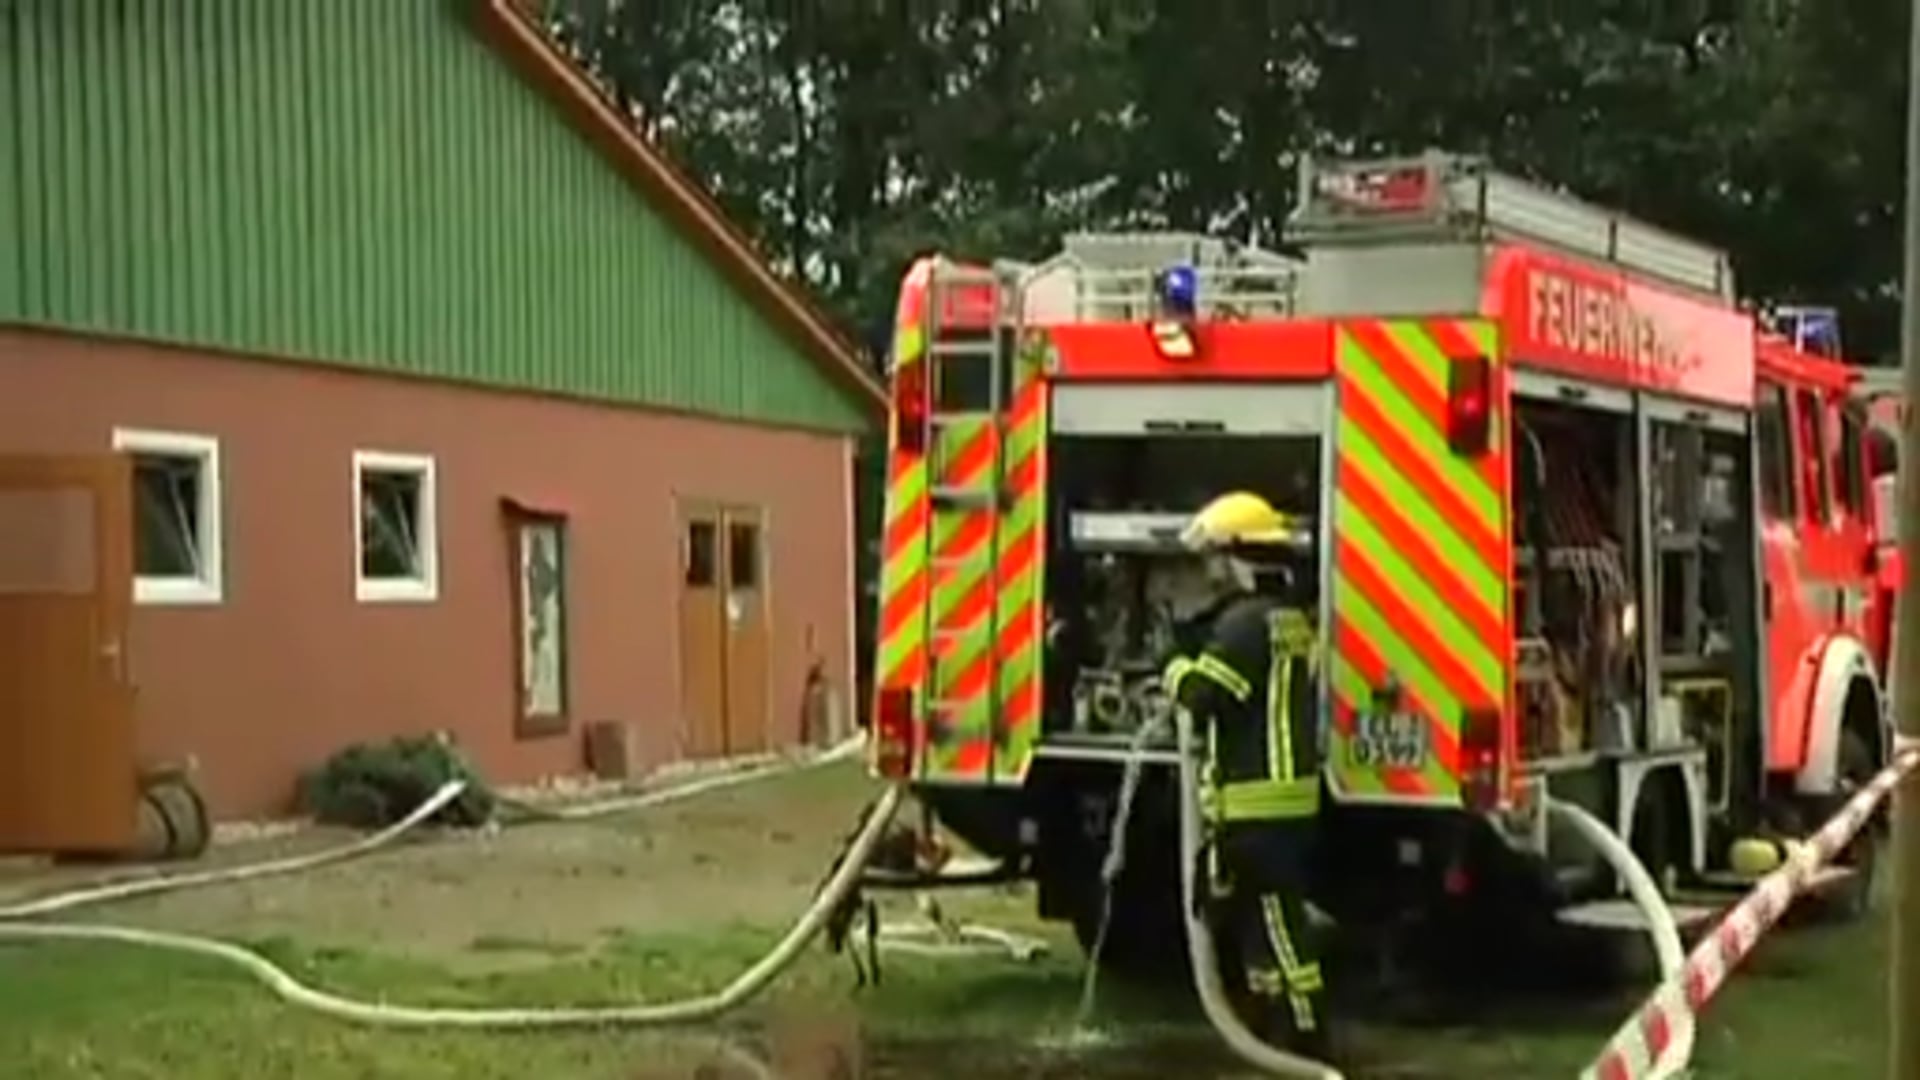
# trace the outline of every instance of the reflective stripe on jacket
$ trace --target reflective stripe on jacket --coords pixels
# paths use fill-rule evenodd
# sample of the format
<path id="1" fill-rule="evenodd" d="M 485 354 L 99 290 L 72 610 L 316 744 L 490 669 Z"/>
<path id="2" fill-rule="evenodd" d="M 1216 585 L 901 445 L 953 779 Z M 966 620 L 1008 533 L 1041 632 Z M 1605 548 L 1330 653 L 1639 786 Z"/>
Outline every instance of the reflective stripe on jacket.
<path id="1" fill-rule="evenodd" d="M 1257 595 L 1245 595 L 1222 606 L 1205 646 L 1196 656 L 1175 658 L 1164 671 L 1165 690 L 1203 726 L 1207 755 L 1202 795 L 1211 820 L 1224 823 L 1307 818 L 1319 811 L 1321 759 L 1314 680 L 1316 637 L 1306 613 Z"/>

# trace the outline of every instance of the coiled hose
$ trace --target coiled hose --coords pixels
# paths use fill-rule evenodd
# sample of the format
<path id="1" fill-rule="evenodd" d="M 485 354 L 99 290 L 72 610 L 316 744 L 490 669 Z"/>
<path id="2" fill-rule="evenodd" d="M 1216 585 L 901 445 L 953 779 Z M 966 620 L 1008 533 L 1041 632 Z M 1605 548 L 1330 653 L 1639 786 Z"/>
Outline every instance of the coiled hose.
<path id="1" fill-rule="evenodd" d="M 1182 883 L 1189 958 L 1195 986 L 1206 1017 L 1231 1050 L 1250 1065 L 1277 1076 L 1317 1080 L 1342 1080 L 1342 1075 L 1331 1067 L 1268 1045 L 1247 1028 L 1229 1002 L 1218 968 L 1217 954 L 1209 927 L 1200 914 L 1195 878 L 1202 851 L 1202 829 L 1190 714 L 1184 708 L 1175 708 L 1178 749 Z"/>

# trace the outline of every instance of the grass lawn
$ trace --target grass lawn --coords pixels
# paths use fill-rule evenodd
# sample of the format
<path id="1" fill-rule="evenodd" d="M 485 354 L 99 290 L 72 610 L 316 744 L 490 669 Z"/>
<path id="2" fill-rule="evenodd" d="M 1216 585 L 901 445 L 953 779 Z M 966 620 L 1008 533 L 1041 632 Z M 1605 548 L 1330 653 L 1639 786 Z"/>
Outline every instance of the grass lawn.
<path id="1" fill-rule="evenodd" d="M 1885 923 L 1878 920 L 1846 927 L 1779 929 L 1740 970 L 1700 1020 L 1694 1062 L 1700 1080 L 1847 1080 L 1883 1076 L 1887 1042 Z M 1388 1061 L 1419 1062 L 1425 1071 L 1407 1070 L 1406 1075 L 1457 1078 L 1498 1077 L 1571 1077 L 1584 1067 L 1639 1000 L 1635 993 L 1581 1003 L 1514 1003 L 1470 1027 L 1444 1029 L 1370 1028 L 1368 1043 Z"/>
<path id="2" fill-rule="evenodd" d="M 302 877 L 87 911 L 83 917 L 213 934 L 260 948 L 309 983 L 350 996 L 418 1005 L 617 1004 L 714 991 L 758 957 L 784 928 L 772 913 L 796 912 L 868 790 L 853 775 L 798 778 L 738 802 L 675 810 L 619 830 L 526 829 L 462 850 L 454 840 L 425 844 Z M 503 1077 L 638 1078 L 756 1076 L 705 1035 L 605 1031 L 525 1034 L 383 1031 L 352 1027 L 288 1007 L 241 973 L 208 961 L 112 945 L 0 945 L 0 1077 L 54 1080 L 68 1077 L 347 1080 Z M 833 1076 L 836 1057 L 862 1077 L 1221 1077 L 1241 1075 L 1183 995 L 1104 985 L 1098 1019 L 1109 1038 L 1092 1046 L 1072 1037 L 1083 966 L 1078 951 L 1058 927 L 1035 928 L 1028 896 L 992 891 L 948 904 L 961 916 L 1046 935 L 1053 953 L 1033 963 L 888 955 L 883 986 L 856 994 L 847 962 L 813 950 L 768 995 L 728 1022 L 725 1034 L 787 1080 Z M 1699 1076 L 1748 1080 L 1841 1080 L 1882 1075 L 1886 930 L 1879 920 L 1854 927 L 1778 932 L 1703 1019 Z M 1503 1003 L 1468 1027 L 1416 1027 L 1356 1019 L 1366 1078 L 1569 1077 L 1585 1064 L 1630 1005 L 1629 1001 Z"/>
<path id="3" fill-rule="evenodd" d="M 647 1033 L 602 1032 L 513 1035 L 371 1031 L 302 1014 L 231 971 L 197 960 L 107 946 L 60 945 L 0 949 L 0 1058 L 20 1077 L 469 1078 L 478 1076 L 683 1077 L 724 1059 L 710 1041 Z M 847 1061 L 865 1057 L 863 1076 L 1147 1076 L 1176 1066 L 1185 1076 L 1234 1074 L 1183 1001 L 1112 987 L 1102 1017 L 1120 1045 L 1092 1052 L 1067 1050 L 1079 984 L 1079 957 L 1064 949 L 1036 964 L 892 957 L 881 989 L 853 995 L 848 970 L 824 956 L 803 961 L 766 1001 L 747 1011 L 733 1030 L 786 1077 L 824 1076 L 834 1046 Z M 1702 1024 L 1699 1075 L 1754 1080 L 1877 1076 L 1884 1056 L 1883 933 L 1877 925 L 1831 931 L 1800 931 L 1770 947 L 1736 981 Z M 454 973 L 414 961 L 345 950 L 308 950 L 288 941 L 253 942 L 310 982 L 375 999 L 450 1005 L 583 1003 L 668 997 L 710 988 L 744 965 L 773 938 L 770 933 L 745 929 L 681 941 L 619 937 L 587 959 L 556 954 L 546 963 L 486 974 Z M 1381 1077 L 1569 1077 L 1591 1055 L 1620 1008 L 1609 1005 L 1516 1007 L 1472 1030 L 1363 1026 L 1364 1049 Z M 535 950 L 534 942 L 476 941 L 477 950 Z"/>

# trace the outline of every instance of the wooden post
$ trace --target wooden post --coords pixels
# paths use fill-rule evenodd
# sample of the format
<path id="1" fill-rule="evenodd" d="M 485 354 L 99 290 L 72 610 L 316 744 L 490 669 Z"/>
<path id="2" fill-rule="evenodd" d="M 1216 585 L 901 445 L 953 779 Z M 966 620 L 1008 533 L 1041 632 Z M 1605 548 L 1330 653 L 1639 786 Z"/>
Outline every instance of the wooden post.
<path id="1" fill-rule="evenodd" d="M 1920 406 L 1920 0 L 1914 0 L 1911 13 L 1907 116 L 1904 278 L 1901 347 L 1905 416 L 1897 486 L 1898 525 L 1903 575 L 1920 572 L 1920 485 L 1911 475 L 1920 464 L 1920 423 L 1916 422 L 1916 406 Z M 1889 994 L 1890 1038 L 1889 1077 L 1893 1080 L 1920 1080 L 1920 914 L 1920 789 L 1910 782 L 1895 790 L 1893 831 L 1895 902 L 1893 913 Z M 1896 606 L 1894 730 L 1905 739 L 1920 738 L 1920 610 L 1903 580 Z"/>

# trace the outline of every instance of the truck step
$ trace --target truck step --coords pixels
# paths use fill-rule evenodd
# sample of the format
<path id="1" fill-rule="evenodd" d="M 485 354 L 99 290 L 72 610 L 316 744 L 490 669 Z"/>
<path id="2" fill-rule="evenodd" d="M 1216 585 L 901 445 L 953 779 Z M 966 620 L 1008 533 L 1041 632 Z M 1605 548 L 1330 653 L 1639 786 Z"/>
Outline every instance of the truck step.
<path id="1" fill-rule="evenodd" d="M 928 425 L 937 428 L 942 427 L 996 422 L 1000 417 L 1000 411 L 993 409 L 935 409 L 928 414 Z"/>
<path id="2" fill-rule="evenodd" d="M 969 359 L 992 359 L 999 354 L 999 343 L 992 338 L 978 339 L 957 339 L 943 334 L 928 345 L 927 354 L 936 360 Z"/>
<path id="3" fill-rule="evenodd" d="M 1052 736 L 1036 749 L 1036 756 L 1047 759 L 1123 765 L 1136 756 L 1130 747 L 1131 739 L 1124 736 L 1116 738 L 1067 738 Z M 1138 755 L 1144 763 L 1171 766 L 1177 766 L 1179 762 L 1178 750 L 1170 747 L 1158 746 L 1147 749 Z"/>
<path id="4" fill-rule="evenodd" d="M 972 566 L 977 560 L 979 556 L 970 554 L 962 557 L 942 556 L 937 555 L 929 558 L 928 563 L 931 568 L 936 570 L 947 569 L 961 569 Z"/>
<path id="5" fill-rule="evenodd" d="M 994 509 L 1000 498 L 999 490 L 993 487 L 956 487 L 943 485 L 933 487 L 930 493 L 935 505 L 964 509 Z"/>
<path id="6" fill-rule="evenodd" d="M 1646 932 L 1647 928 L 1645 917 L 1631 900 L 1623 897 L 1582 903 L 1562 909 L 1557 913 L 1558 921 L 1565 925 L 1587 929 Z M 1719 915 L 1719 908 L 1683 903 L 1672 903 L 1671 907 L 1675 921 L 1682 931 L 1698 927 Z"/>
<path id="7" fill-rule="evenodd" d="M 1713 872 L 1702 876 L 1702 885 L 1718 893 L 1740 894 L 1749 891 L 1761 879 L 1744 877 L 1726 872 Z M 1816 870 L 1806 890 L 1813 893 L 1822 893 L 1852 880 L 1857 872 L 1851 867 L 1828 865 Z"/>
<path id="8" fill-rule="evenodd" d="M 931 712 L 958 712 L 966 710 L 978 703 L 984 696 L 984 691 L 973 696 L 964 698 L 935 698 L 928 700 L 927 704 Z"/>

